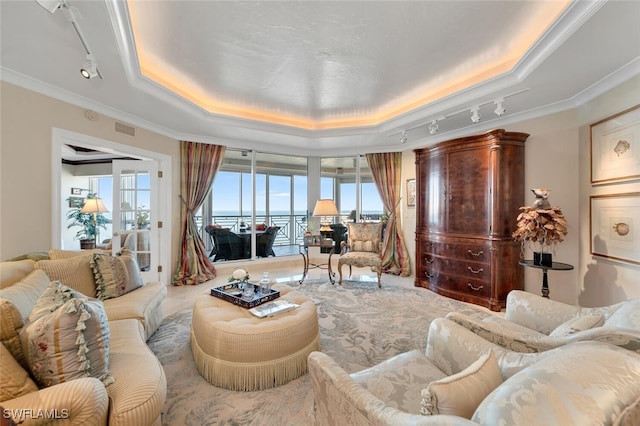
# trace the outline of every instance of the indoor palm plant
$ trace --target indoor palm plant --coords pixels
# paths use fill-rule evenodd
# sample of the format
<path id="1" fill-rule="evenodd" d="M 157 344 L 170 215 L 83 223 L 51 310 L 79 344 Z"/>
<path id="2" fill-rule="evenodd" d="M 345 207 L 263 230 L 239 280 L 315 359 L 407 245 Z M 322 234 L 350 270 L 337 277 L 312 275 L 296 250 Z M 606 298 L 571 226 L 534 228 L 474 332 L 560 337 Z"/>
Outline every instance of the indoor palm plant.
<path id="1" fill-rule="evenodd" d="M 550 251 L 553 250 L 558 243 L 563 241 L 568 232 L 566 219 L 559 207 L 552 207 L 547 199 L 550 191 L 547 189 L 531 189 L 536 195 L 536 200 L 533 206 L 528 206 L 520 207 L 520 213 L 517 218 L 517 229 L 512 235 L 514 239 L 522 244 L 523 252 L 526 245 L 530 245 L 534 253 L 534 264 L 545 266 L 551 266 L 552 262 L 552 257 Z"/>
<path id="2" fill-rule="evenodd" d="M 74 227 L 82 227 L 76 234 L 74 238 L 80 240 L 81 249 L 85 249 L 94 248 L 99 227 L 106 230 L 106 224 L 110 223 L 109 219 L 101 213 L 83 213 L 81 207 L 77 207 L 68 211 L 66 217 L 69 222 L 67 229 Z M 87 199 L 95 198 L 97 194 L 90 194 L 87 195 Z"/>

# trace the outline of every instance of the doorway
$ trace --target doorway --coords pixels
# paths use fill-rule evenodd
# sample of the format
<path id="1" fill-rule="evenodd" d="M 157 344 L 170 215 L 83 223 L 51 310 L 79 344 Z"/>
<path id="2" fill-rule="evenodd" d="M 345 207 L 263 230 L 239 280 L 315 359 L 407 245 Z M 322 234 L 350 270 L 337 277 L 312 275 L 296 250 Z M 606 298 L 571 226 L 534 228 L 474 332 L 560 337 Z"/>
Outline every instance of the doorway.
<path id="1" fill-rule="evenodd" d="M 151 161 L 156 164 L 158 169 L 163 171 L 163 179 L 159 179 L 157 187 L 157 220 L 162 223 L 171 223 L 171 212 L 169 195 L 171 191 L 171 157 L 166 155 L 94 137 L 57 128 L 52 128 L 52 182 L 52 248 L 62 248 L 62 234 L 67 209 L 66 202 L 68 195 L 62 191 L 62 166 L 63 150 L 65 145 L 69 145 L 128 157 L 132 159 Z M 170 283 L 171 241 L 171 231 L 166 227 L 158 229 L 158 239 L 162 240 L 164 244 L 154 244 L 154 255 L 163 267 L 147 277 L 148 280 L 158 280 L 166 284 Z M 119 214 L 120 206 L 113 206 L 113 215 Z"/>

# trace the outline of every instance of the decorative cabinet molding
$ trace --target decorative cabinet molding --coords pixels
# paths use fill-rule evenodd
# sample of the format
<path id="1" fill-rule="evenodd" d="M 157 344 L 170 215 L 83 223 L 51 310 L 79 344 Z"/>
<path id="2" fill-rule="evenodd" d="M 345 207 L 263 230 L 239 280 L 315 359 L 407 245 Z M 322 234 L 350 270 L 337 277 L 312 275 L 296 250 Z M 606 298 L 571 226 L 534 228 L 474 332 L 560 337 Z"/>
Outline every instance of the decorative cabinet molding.
<path id="1" fill-rule="evenodd" d="M 507 293 L 514 289 L 523 289 L 523 269 L 519 266 L 520 246 L 511 237 L 519 210 L 524 201 L 524 144 L 529 135 L 499 129 L 480 135 L 456 139 L 413 151 L 416 155 L 416 285 L 456 299 L 481 305 L 497 311 L 504 307 Z"/>

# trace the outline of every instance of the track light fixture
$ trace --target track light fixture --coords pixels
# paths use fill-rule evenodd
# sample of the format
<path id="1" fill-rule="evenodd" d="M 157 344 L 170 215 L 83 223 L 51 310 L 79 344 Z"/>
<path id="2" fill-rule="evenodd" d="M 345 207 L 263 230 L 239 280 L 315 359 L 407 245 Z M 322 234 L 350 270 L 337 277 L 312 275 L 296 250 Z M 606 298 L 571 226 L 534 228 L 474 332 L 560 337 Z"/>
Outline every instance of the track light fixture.
<path id="1" fill-rule="evenodd" d="M 81 75 L 86 79 L 90 79 L 98 76 L 97 69 L 97 64 L 95 60 L 92 55 L 88 54 L 86 57 L 86 60 L 80 70 Z"/>
<path id="2" fill-rule="evenodd" d="M 505 107 L 504 109 L 502 103 L 503 101 L 504 103 L 504 98 L 500 98 L 493 101 L 496 106 L 496 110 L 495 108 L 494 113 L 498 116 L 502 116 L 506 111 Z"/>
<path id="3" fill-rule="evenodd" d="M 438 120 L 433 120 L 429 125 L 428 130 L 429 128 L 429 133 L 433 135 L 434 134 L 438 131 Z"/>
<path id="4" fill-rule="evenodd" d="M 35 0 L 39 5 L 52 14 L 59 10 L 72 25 L 86 53 L 87 57 L 86 61 L 80 70 L 82 76 L 87 79 L 98 77 L 102 80 L 102 75 L 99 69 L 96 61 L 90 50 L 85 38 L 82 33 L 77 21 L 78 21 L 79 14 L 76 8 L 72 7 L 67 0 Z"/>
<path id="5" fill-rule="evenodd" d="M 475 106 L 470 109 L 470 112 L 472 112 L 471 120 L 473 123 L 477 123 L 480 122 L 481 115 L 479 112 L 479 106 Z"/>
<path id="6" fill-rule="evenodd" d="M 401 134 L 400 143 L 403 144 L 407 142 L 406 130 L 403 130 Z"/>

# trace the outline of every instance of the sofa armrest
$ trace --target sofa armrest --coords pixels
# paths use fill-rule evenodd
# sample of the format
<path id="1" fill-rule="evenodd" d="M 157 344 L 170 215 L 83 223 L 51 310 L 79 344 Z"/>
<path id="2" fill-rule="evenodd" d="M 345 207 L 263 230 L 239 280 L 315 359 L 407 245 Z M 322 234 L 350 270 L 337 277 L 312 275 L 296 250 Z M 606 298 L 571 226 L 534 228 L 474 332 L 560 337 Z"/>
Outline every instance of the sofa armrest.
<path id="1" fill-rule="evenodd" d="M 1 416 L 10 416 L 14 422 L 24 425 L 31 425 L 52 424 L 54 419 L 62 424 L 85 425 L 106 425 L 109 402 L 107 392 L 101 381 L 95 378 L 81 378 L 42 389 L 11 400 L 3 401 L 2 404 L 4 411 Z"/>
<path id="2" fill-rule="evenodd" d="M 312 352 L 308 358 L 308 365 L 314 393 L 314 405 L 316 425 L 324 425 L 347 424 L 356 426 L 365 425 L 387 425 L 391 426 L 414 425 L 418 426 L 425 425 L 473 425 L 477 424 L 460 417 L 443 415 L 429 416 L 405 413 L 387 405 L 354 381 L 349 374 L 345 371 L 329 356 L 320 352 Z"/>
<path id="3" fill-rule="evenodd" d="M 507 296 L 505 319 L 520 325 L 547 335 L 558 326 L 571 319 L 579 315 L 582 309 L 578 306 L 571 305 L 539 296 L 535 294 L 519 290 L 512 290 Z"/>

